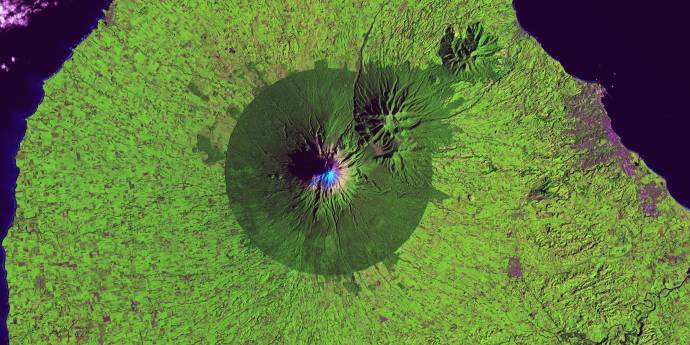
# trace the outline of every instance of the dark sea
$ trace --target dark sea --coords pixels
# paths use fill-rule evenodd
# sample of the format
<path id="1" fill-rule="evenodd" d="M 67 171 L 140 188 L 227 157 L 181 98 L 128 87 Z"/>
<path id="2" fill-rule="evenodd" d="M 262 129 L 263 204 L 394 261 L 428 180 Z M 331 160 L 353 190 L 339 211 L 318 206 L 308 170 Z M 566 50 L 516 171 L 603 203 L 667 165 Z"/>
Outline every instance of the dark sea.
<path id="1" fill-rule="evenodd" d="M 549 55 L 560 62 L 566 72 L 581 80 L 600 83 L 607 90 L 603 102 L 613 128 L 627 149 L 637 153 L 652 170 L 665 179 L 671 196 L 686 208 L 690 208 L 690 106 L 690 58 L 688 12 L 680 5 L 684 2 L 665 1 L 513 0 L 520 26 L 538 41 Z"/>
<path id="2" fill-rule="evenodd" d="M 514 0 L 514 4 L 520 25 L 541 43 L 546 52 L 561 63 L 566 71 L 577 78 L 602 84 L 607 90 L 604 103 L 613 127 L 629 150 L 637 152 L 652 169 L 667 180 L 671 195 L 686 207 L 690 207 L 690 181 L 687 177 L 690 166 L 690 112 L 685 102 L 690 100 L 690 79 L 688 73 L 688 21 L 678 4 L 683 2 Z M 33 113 L 43 98 L 42 81 L 54 74 L 71 54 L 71 50 L 96 26 L 111 0 L 59 0 L 58 4 L 30 16 L 28 26 L 0 31 L 0 67 L 4 63 L 8 70 L 0 69 L 0 237 L 4 238 L 12 222 L 16 207 L 14 193 L 18 170 L 13 159 L 26 130 L 25 119 Z M 0 258 L 3 269 L 0 284 L 0 342 L 8 344 L 6 323 L 9 307 L 7 301 L 7 286 L 4 268 L 5 254 L 1 249 Z"/>

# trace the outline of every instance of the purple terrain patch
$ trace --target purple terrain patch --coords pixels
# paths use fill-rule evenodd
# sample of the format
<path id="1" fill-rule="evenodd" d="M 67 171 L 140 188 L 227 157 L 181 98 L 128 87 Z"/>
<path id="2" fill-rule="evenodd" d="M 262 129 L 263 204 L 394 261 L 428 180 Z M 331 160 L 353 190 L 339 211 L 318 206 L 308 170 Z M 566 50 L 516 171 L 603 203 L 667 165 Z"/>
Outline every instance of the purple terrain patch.
<path id="1" fill-rule="evenodd" d="M 508 274 L 510 277 L 517 278 L 521 278 L 522 276 L 522 270 L 520 262 L 518 257 L 513 256 L 509 259 L 508 268 Z"/>
<path id="2" fill-rule="evenodd" d="M 589 84 L 584 86 L 580 94 L 564 101 L 570 116 L 576 119 L 570 131 L 575 140 L 571 147 L 572 149 L 583 151 L 578 163 L 580 169 L 587 170 L 602 164 L 606 164 L 616 159 L 626 175 L 634 178 L 637 183 L 641 184 L 640 195 L 644 214 L 651 217 L 658 217 L 660 213 L 657 208 L 657 204 L 667 191 L 665 186 L 654 183 L 642 184 L 641 177 L 646 175 L 646 171 L 638 171 L 632 160 L 630 151 L 622 144 L 620 136 L 612 128 L 611 119 L 608 115 L 601 100 L 606 94 L 606 90 L 598 84 Z"/>
<path id="3" fill-rule="evenodd" d="M 577 140 L 570 146 L 574 149 L 587 151 L 579 161 L 580 168 L 586 170 L 600 164 L 605 164 L 614 159 L 618 160 L 624 172 L 629 176 L 635 176 L 635 169 L 631 161 L 629 152 L 622 144 L 620 138 L 612 129 L 611 120 L 606 112 L 601 100 L 605 94 L 605 90 L 597 84 L 588 84 L 583 88 L 581 93 L 564 102 L 571 116 L 578 120 L 570 131 Z"/>
<path id="4" fill-rule="evenodd" d="M 611 124 L 611 120 L 607 115 L 602 121 L 608 137 L 610 141 L 616 149 L 616 154 L 620 160 L 620 164 L 625 173 L 629 176 L 634 176 L 635 172 L 634 168 L 630 161 L 630 157 L 629 152 L 622 144 L 619 136 L 613 130 Z"/>
<path id="5" fill-rule="evenodd" d="M 663 189 L 657 186 L 655 182 L 651 182 L 651 183 L 644 185 L 640 192 L 640 196 L 642 201 L 642 207 L 646 215 L 657 218 L 659 216 L 659 212 L 656 207 L 658 201 L 662 195 Z"/>

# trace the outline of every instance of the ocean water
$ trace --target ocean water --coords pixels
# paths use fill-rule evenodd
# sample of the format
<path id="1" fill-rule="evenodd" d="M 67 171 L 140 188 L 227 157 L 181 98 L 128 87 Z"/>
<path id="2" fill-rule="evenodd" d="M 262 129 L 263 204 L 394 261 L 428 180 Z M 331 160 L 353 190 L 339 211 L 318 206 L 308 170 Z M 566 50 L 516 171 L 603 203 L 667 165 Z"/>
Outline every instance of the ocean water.
<path id="1" fill-rule="evenodd" d="M 537 40 L 548 54 L 560 62 L 568 73 L 582 80 L 600 83 L 607 90 L 602 102 L 611 120 L 612 128 L 626 148 L 637 153 L 650 168 L 665 179 L 671 196 L 685 207 L 690 209 L 690 111 L 686 103 L 690 96 L 689 73 L 686 42 L 689 31 L 683 26 L 687 19 L 681 18 L 684 12 L 678 4 L 611 1 L 572 1 L 513 0 L 520 26 Z"/>

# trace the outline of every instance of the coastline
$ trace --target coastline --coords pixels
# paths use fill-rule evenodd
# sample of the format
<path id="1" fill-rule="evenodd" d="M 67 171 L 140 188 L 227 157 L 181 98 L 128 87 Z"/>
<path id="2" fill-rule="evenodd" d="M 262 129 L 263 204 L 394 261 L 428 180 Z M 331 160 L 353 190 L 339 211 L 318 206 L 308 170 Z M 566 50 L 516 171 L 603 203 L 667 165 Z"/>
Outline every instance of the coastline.
<path id="1" fill-rule="evenodd" d="M 14 47 L 20 52 L 2 53 L 11 55 L 11 61 L 18 61 L 10 69 L 0 74 L 0 87 L 10 101 L 0 109 L 0 127 L 3 133 L 0 142 L 0 207 L 0 240 L 4 240 L 13 224 L 17 206 L 15 197 L 16 183 L 20 171 L 16 164 L 16 156 L 27 129 L 27 118 L 34 114 L 44 97 L 43 86 L 44 82 L 60 70 L 65 61 L 70 60 L 74 48 L 89 36 L 105 16 L 104 11 L 109 7 L 111 0 L 105 0 L 97 2 L 90 2 L 90 6 L 77 2 L 62 6 L 58 5 L 35 14 L 28 26 L 14 27 L 0 33 L 0 45 Z M 0 262 L 2 273 L 0 280 L 0 344 L 9 344 L 7 321 L 9 311 L 7 273 L 5 266 L 5 253 L 4 245 L 0 249 Z M 62 24 L 59 34 L 69 37 L 64 40 L 64 45 L 26 47 L 20 44 L 30 38 L 41 38 L 49 33 L 55 36 L 54 28 L 56 23 Z M 79 20 L 65 21 L 63 16 L 66 12 Z M 36 51 L 43 53 L 37 56 Z M 39 72 L 42 67 L 43 73 Z"/>

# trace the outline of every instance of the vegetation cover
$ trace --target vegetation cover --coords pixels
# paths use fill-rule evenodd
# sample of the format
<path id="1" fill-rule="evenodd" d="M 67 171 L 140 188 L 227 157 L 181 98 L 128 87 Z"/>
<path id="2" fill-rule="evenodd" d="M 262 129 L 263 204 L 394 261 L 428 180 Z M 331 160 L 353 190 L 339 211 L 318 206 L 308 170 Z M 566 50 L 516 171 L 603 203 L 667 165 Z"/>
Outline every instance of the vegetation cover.
<path id="1" fill-rule="evenodd" d="M 12 343 L 41 344 L 597 344 L 687 344 L 690 339 L 688 212 L 668 195 L 663 181 L 621 145 L 599 100 L 602 88 L 573 79 L 518 27 L 510 1 L 147 1 L 115 0 L 104 19 L 45 86 L 46 98 L 31 118 L 18 156 L 17 217 L 5 241 L 10 296 L 9 330 Z M 314 229 L 337 229 L 325 216 L 349 211 L 351 204 L 373 227 L 345 226 L 392 238 L 382 248 L 356 238 L 339 247 L 328 236 L 305 238 Z M 294 257 L 283 248 L 304 248 L 303 243 L 317 246 Z M 273 234 L 291 229 L 303 231 L 284 238 Z M 337 248 L 361 251 L 338 257 Z M 377 218 L 396 225 L 395 230 L 376 223 Z M 232 191 L 245 191 L 247 202 Z"/>

